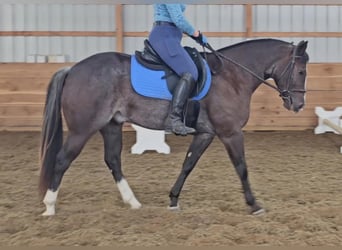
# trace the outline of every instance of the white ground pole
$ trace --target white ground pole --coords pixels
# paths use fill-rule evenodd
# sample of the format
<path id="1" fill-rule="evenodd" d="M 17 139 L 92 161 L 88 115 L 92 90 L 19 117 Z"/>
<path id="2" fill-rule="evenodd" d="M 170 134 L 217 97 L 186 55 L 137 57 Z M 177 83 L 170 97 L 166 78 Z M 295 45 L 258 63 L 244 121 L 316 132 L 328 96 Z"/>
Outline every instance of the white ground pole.
<path id="1" fill-rule="evenodd" d="M 320 107 L 315 107 L 315 112 L 318 117 L 318 124 L 314 131 L 315 134 L 321 134 L 327 132 L 333 132 L 333 133 L 342 135 L 342 118 L 341 120 L 342 114 L 342 107 L 338 107 L 331 111 L 326 111 L 324 108 Z M 342 145 L 340 148 L 340 153 L 342 153 Z"/>
<path id="2" fill-rule="evenodd" d="M 158 152 L 159 153 L 169 154 L 170 153 L 170 149 L 169 145 L 165 142 L 165 131 L 161 130 L 153 130 L 144 128 L 137 125 L 132 124 L 132 126 L 136 131 L 136 143 L 132 146 L 131 151 L 132 154 L 142 154 L 144 151 L 149 150 L 154 150 Z"/>

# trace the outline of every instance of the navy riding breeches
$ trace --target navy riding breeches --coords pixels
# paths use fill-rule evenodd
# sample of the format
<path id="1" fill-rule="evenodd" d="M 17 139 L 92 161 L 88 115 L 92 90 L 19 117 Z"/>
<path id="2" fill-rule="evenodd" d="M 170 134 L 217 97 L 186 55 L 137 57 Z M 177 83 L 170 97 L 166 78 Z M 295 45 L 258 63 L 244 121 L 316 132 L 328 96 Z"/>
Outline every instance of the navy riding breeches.
<path id="1" fill-rule="evenodd" d="M 149 40 L 151 45 L 154 49 L 159 55 L 164 62 L 180 76 L 185 73 L 190 73 L 193 77 L 196 82 L 198 79 L 198 72 L 197 68 L 195 64 L 189 55 L 186 51 L 181 45 L 182 33 L 176 26 L 172 25 L 156 25 L 152 30 L 149 36 Z"/>

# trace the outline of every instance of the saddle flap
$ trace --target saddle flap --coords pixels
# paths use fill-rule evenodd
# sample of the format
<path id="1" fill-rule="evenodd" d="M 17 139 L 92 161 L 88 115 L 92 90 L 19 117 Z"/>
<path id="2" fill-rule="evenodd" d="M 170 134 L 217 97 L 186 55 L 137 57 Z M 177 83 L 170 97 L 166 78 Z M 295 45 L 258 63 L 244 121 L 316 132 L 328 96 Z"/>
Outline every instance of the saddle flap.
<path id="1" fill-rule="evenodd" d="M 207 71 L 206 66 L 204 60 L 202 56 L 196 48 L 189 47 L 185 46 L 184 48 L 188 53 L 194 62 L 198 70 L 198 78 L 195 90 L 192 92 L 194 92 L 193 95 L 195 95 L 200 92 L 203 88 L 207 78 Z"/>

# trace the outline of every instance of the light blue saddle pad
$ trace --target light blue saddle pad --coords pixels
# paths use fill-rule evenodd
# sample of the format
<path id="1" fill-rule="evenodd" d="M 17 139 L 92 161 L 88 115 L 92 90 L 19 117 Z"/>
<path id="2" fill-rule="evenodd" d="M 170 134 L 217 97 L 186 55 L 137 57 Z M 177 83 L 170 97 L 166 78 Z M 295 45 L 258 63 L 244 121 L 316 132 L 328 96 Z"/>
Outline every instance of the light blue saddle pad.
<path id="1" fill-rule="evenodd" d="M 135 55 L 131 55 L 131 81 L 133 89 L 139 94 L 143 96 L 148 97 L 168 100 L 172 100 L 172 95 L 168 89 L 166 79 L 162 79 L 165 75 L 165 71 L 153 70 L 149 69 L 141 65 L 136 59 Z M 192 100 L 199 100 L 206 96 L 210 88 L 211 84 L 211 79 L 210 68 L 205 61 L 205 65 L 207 72 L 207 78 L 204 87 L 198 95 L 192 98 Z"/>

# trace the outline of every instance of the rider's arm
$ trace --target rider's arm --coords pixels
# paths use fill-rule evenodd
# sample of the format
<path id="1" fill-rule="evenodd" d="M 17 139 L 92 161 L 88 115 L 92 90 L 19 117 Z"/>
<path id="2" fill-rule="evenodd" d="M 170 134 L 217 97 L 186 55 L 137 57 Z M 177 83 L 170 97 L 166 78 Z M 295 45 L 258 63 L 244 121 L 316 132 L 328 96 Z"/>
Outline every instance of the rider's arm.
<path id="1" fill-rule="evenodd" d="M 191 36 L 193 36 L 198 37 L 199 33 L 199 31 L 194 28 L 185 17 L 182 8 L 182 4 L 165 4 L 171 19 L 174 24 L 185 33 Z"/>

